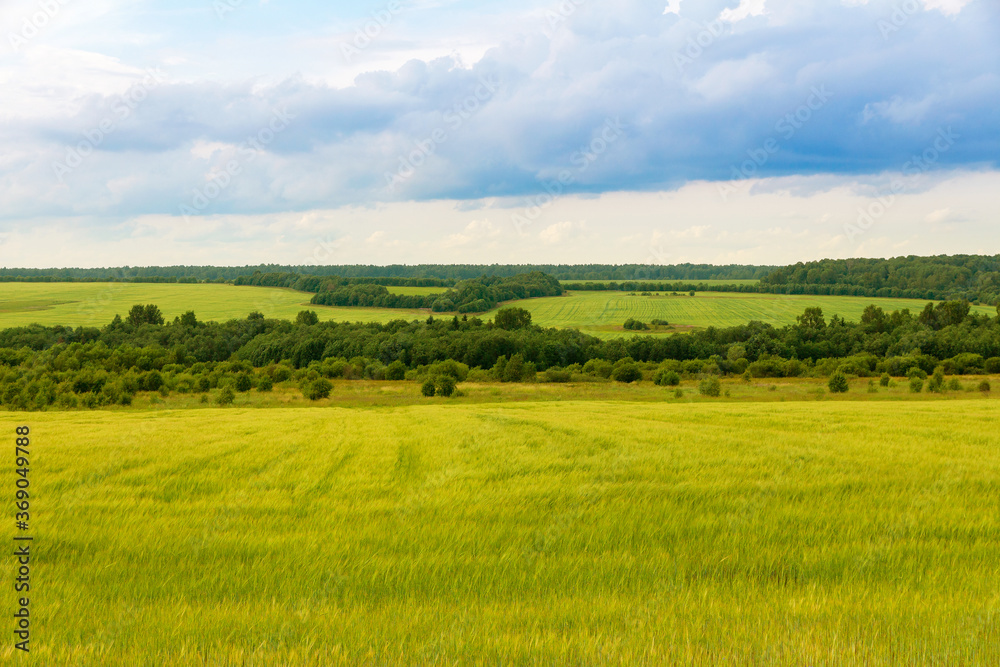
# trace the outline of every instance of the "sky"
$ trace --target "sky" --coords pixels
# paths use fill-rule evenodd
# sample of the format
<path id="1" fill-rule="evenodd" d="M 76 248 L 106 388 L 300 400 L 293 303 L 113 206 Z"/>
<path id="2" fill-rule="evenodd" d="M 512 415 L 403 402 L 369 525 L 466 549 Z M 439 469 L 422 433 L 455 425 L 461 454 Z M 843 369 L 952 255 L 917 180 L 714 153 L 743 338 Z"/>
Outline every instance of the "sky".
<path id="1" fill-rule="evenodd" d="M 639 263 L 783 264 L 829 258 L 1000 252 L 1000 39 L 999 0 L 517 0 L 472 2 L 456 0 L 326 1 L 256 0 L 4 0 L 0 10 L 0 267 L 34 267 L 196 264 Z"/>

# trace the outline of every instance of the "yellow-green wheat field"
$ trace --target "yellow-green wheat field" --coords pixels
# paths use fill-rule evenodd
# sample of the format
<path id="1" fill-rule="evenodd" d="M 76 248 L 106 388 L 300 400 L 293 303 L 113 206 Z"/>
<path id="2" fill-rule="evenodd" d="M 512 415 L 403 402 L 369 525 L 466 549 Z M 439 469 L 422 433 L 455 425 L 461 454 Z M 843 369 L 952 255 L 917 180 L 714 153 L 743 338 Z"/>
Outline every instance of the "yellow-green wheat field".
<path id="1" fill-rule="evenodd" d="M 13 489 L 14 426 L 26 422 L 32 427 L 31 485 L 35 558 L 31 594 L 34 633 L 30 661 L 16 655 L 9 637 L 0 652 L 3 662 L 38 665 L 663 665 L 995 665 L 1000 663 L 1000 436 L 994 400 L 681 404 L 587 401 L 460 404 L 434 400 L 418 406 L 0 413 L 12 455 L 1 476 L 6 489 Z M 10 558 L 1 585 L 13 597 Z"/>

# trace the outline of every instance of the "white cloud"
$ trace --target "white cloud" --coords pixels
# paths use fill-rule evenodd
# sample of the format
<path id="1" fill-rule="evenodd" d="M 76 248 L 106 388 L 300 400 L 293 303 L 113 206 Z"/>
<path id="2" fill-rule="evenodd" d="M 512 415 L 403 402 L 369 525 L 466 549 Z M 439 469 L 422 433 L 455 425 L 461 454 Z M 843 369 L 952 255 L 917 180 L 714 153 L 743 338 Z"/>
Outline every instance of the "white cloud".
<path id="1" fill-rule="evenodd" d="M 973 0 L 923 0 L 925 9 L 930 10 L 936 9 L 949 16 L 958 14 Z"/>
<path id="2" fill-rule="evenodd" d="M 699 225 L 693 226 L 672 232 L 672 236 L 677 239 L 701 239 L 710 228 L 712 227 L 708 225 Z"/>
<path id="3" fill-rule="evenodd" d="M 408 263 L 675 263 L 682 262 L 784 264 L 828 257 L 891 256 L 903 251 L 915 254 L 1000 253 L 1000 238 L 995 233 L 995 217 L 1000 189 L 1000 171 L 952 172 L 928 187 L 899 194 L 885 213 L 861 235 L 850 238 L 844 229 L 877 199 L 852 177 L 789 177 L 771 180 L 768 188 L 751 187 L 723 202 L 714 183 L 692 182 L 671 193 L 610 193 L 595 197 L 561 197 L 545 208 L 528 235 L 519 235 L 511 219 L 521 209 L 520 202 L 503 198 L 486 204 L 475 219 L 456 201 L 407 202 L 368 207 L 347 207 L 264 215 L 216 215 L 189 219 L 163 215 L 132 218 L 110 228 L 83 216 L 36 220 L 32 226 L 0 223 L 0 235 L 7 235 L 1 249 L 8 266 L 82 266 L 279 263 L 303 264 Z M 889 183 L 893 174 L 881 175 Z"/>
<path id="4" fill-rule="evenodd" d="M 734 9 L 725 9 L 719 16 L 720 20 L 733 23 L 741 21 L 749 17 L 756 16 L 760 16 L 766 13 L 766 4 L 767 0 L 741 0 L 739 6 Z"/>
<path id="5" fill-rule="evenodd" d="M 951 215 L 951 208 L 944 208 L 932 212 L 925 217 L 925 221 L 932 224 L 944 222 L 944 221 L 948 220 Z"/>
<path id="6" fill-rule="evenodd" d="M 549 226 L 542 230 L 539 234 L 540 240 L 547 244 L 553 245 L 563 242 L 570 236 L 574 229 L 574 224 L 569 221 L 562 221 Z"/>
<path id="7" fill-rule="evenodd" d="M 448 248 L 457 248 L 477 244 L 481 244 L 486 241 L 499 237 L 501 233 L 500 229 L 494 226 L 492 222 L 488 219 L 482 220 L 474 220 L 466 225 L 463 232 L 449 235 L 442 243 L 443 247 Z"/>
<path id="8" fill-rule="evenodd" d="M 286 107 L 298 117 L 267 149 L 239 165 L 241 172 L 192 222 L 236 220 L 245 252 L 287 254 L 286 240 L 308 237 L 292 255 L 348 249 L 378 261 L 391 256 L 416 260 L 451 249 L 517 259 L 518 252 L 563 252 L 570 237 L 574 250 L 600 260 L 621 251 L 640 262 L 650 254 L 643 240 L 662 226 L 665 240 L 705 225 L 711 232 L 683 238 L 685 257 L 703 257 L 717 238 L 721 257 L 768 257 L 779 251 L 755 221 L 745 233 L 735 221 L 743 212 L 691 200 L 689 186 L 724 179 L 775 140 L 781 145 L 754 174 L 768 179 L 735 184 L 752 218 L 765 209 L 791 248 L 808 253 L 830 239 L 801 246 L 791 231 L 808 225 L 817 234 L 842 223 L 849 190 L 832 196 L 826 181 L 847 187 L 866 178 L 841 174 L 880 174 L 925 151 L 942 127 L 962 137 L 917 183 L 937 197 L 907 215 L 924 225 L 926 213 L 953 207 L 976 226 L 985 215 L 934 189 L 953 169 L 996 166 L 995 136 L 1000 136 L 997 14 L 963 0 L 925 0 L 925 13 L 883 41 L 874 23 L 898 2 L 851 0 L 733 0 L 683 4 L 685 20 L 676 20 L 682 0 L 584 3 L 547 39 L 541 12 L 553 7 L 551 0 L 480 4 L 430 0 L 401 14 L 354 64 L 344 63 L 337 46 L 370 16 L 355 6 L 335 2 L 267 24 L 282 3 L 243 3 L 241 19 L 218 23 L 208 3 L 192 11 L 213 22 L 191 33 L 192 14 L 137 12 L 142 0 L 92 0 L 104 13 L 84 22 L 71 21 L 73 3 L 21 52 L 0 60 L 0 145 L 0 232 L 49 226 L 56 217 L 102 231 L 113 241 L 121 221 L 159 215 L 166 222 L 233 159 L 241 142 L 266 124 L 273 109 Z M 62 183 L 52 168 L 101 121 L 118 98 L 158 62 L 168 76 Z M 507 198 L 537 199 L 568 168 L 572 183 L 561 191 L 590 194 L 593 210 L 574 197 L 548 207 L 527 236 L 534 244 L 525 251 L 507 223 Z M 442 127 L 448 134 L 397 191 L 388 192 L 384 176 Z M 456 126 L 445 117 L 490 73 L 500 77 L 500 89 Z M 406 206 L 421 207 L 439 202 L 449 213 L 415 222 L 434 231 L 426 238 L 405 232 Z M 600 203 L 612 200 L 662 213 L 627 225 Z M 623 133 L 608 145 L 599 138 L 607 118 L 620 119 Z M 826 86 L 834 94 L 829 104 L 807 107 L 814 88 Z M 631 191 L 653 192 L 680 208 L 658 207 Z M 0 16 L 16 18 L 36 0 L 21 0 L 17 13 L 0 6 Z M 136 251 L 153 258 L 173 251 L 155 245 Z M 716 17 L 740 24 L 734 29 L 704 23 Z M 973 200 L 997 196 L 992 183 L 988 191 L 967 193 Z M 810 201 L 802 210 L 782 207 L 789 201 Z M 791 117 L 792 137 L 775 125 Z M 387 224 L 383 203 L 401 220 Z M 91 257 L 67 245 L 66 256 Z M 692 53 L 682 71 L 674 58 Z M 954 42 L 978 45 L 973 49 L 953 49 Z M 125 254 L 116 263 L 136 263 Z"/>
<path id="9" fill-rule="evenodd" d="M 927 96 L 920 100 L 910 100 L 904 99 L 900 96 L 894 96 L 891 100 L 872 103 L 866 105 L 862 113 L 862 123 L 868 123 L 874 119 L 883 118 L 899 124 L 913 124 L 921 122 L 933 108 L 935 104 L 940 102 L 940 96 L 935 94 Z"/>

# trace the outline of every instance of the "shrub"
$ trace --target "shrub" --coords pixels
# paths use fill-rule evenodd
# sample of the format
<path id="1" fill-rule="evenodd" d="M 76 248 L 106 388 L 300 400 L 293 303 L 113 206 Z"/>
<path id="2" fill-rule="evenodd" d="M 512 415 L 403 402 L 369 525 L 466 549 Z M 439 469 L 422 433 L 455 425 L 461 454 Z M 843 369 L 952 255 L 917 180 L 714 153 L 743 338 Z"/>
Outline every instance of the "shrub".
<path id="1" fill-rule="evenodd" d="M 328 358 L 321 364 L 316 364 L 322 375 L 328 378 L 339 378 L 352 379 L 354 375 L 355 370 L 354 366 L 342 358 Z"/>
<path id="2" fill-rule="evenodd" d="M 405 363 L 397 359 L 387 366 L 385 370 L 385 379 L 391 381 L 404 381 L 407 368 Z"/>
<path id="3" fill-rule="evenodd" d="M 870 380 L 868 384 L 868 393 L 873 394 L 878 392 L 878 384 L 874 380 Z"/>
<path id="4" fill-rule="evenodd" d="M 891 382 L 891 377 L 887 372 L 881 376 L 880 383 L 881 387 L 889 387 Z"/>
<path id="5" fill-rule="evenodd" d="M 910 379 L 910 389 L 911 393 L 922 393 L 924 386 L 924 380 L 917 376 L 915 376 Z"/>
<path id="6" fill-rule="evenodd" d="M 158 391 L 163 384 L 163 379 L 161 373 L 155 370 L 150 370 L 143 375 L 140 381 L 143 389 L 147 391 Z"/>
<path id="7" fill-rule="evenodd" d="M 785 377 L 800 377 L 806 370 L 806 365 L 802 362 L 793 358 L 785 363 Z"/>
<path id="8" fill-rule="evenodd" d="M 449 375 L 439 375 L 435 381 L 435 386 L 436 394 L 441 396 L 448 397 L 452 396 L 455 392 L 456 384 L 455 379 Z"/>
<path id="9" fill-rule="evenodd" d="M 674 393 L 674 397 L 677 399 L 680 399 L 684 397 L 685 393 L 683 389 L 677 388 Z"/>
<path id="10" fill-rule="evenodd" d="M 225 386 L 220 392 L 216 398 L 216 403 L 221 406 L 229 405 L 233 403 L 235 398 L 235 394 L 233 390 L 230 386 Z"/>
<path id="11" fill-rule="evenodd" d="M 682 371 L 693 375 L 701 373 L 705 365 L 704 360 L 694 359 L 685 361 L 682 364 Z"/>
<path id="12" fill-rule="evenodd" d="M 613 371 L 611 376 L 614 381 L 622 383 L 631 383 L 640 381 L 642 378 L 642 374 L 637 364 L 633 363 L 627 363 L 616 367 Z"/>
<path id="13" fill-rule="evenodd" d="M 470 369 L 466 364 L 450 359 L 442 361 L 420 368 L 430 376 L 443 375 L 449 375 L 457 382 L 462 382 L 466 380 Z M 522 363 L 521 374 L 524 375 L 525 371 L 523 367 L 523 357 L 521 357 Z M 518 381 L 522 378 L 519 376 L 517 380 L 510 381 Z M 516 361 L 512 358 L 511 361 Z"/>
<path id="14" fill-rule="evenodd" d="M 670 386 L 675 387 L 679 385 L 681 381 L 681 377 L 677 372 L 664 369 L 659 369 L 654 376 L 654 383 L 659 386 Z"/>
<path id="15" fill-rule="evenodd" d="M 480 383 L 487 383 L 496 379 L 490 371 L 476 368 L 471 370 L 467 379 L 469 382 Z"/>
<path id="16" fill-rule="evenodd" d="M 269 377 L 265 375 L 258 382 L 257 388 L 258 392 L 268 392 L 272 391 L 273 385 L 272 381 Z"/>
<path id="17" fill-rule="evenodd" d="M 721 383 L 718 377 L 713 375 L 702 380 L 699 384 L 699 393 L 704 396 L 715 397 L 719 397 L 721 394 Z"/>
<path id="18" fill-rule="evenodd" d="M 644 323 L 640 321 L 633 318 L 629 318 L 623 323 L 623 328 L 627 330 L 646 330 L 650 327 Z"/>
<path id="19" fill-rule="evenodd" d="M 942 393 L 945 388 L 945 380 L 943 368 L 939 366 L 935 370 L 928 384 L 928 390 L 935 393 Z"/>
<path id="20" fill-rule="evenodd" d="M 433 397 L 436 392 L 436 386 L 434 380 L 429 378 L 423 382 L 421 389 L 423 396 L 428 397 Z"/>
<path id="21" fill-rule="evenodd" d="M 669 326 L 669 322 L 667 320 L 661 319 L 652 319 L 650 323 L 651 325 L 656 326 Z"/>
<path id="22" fill-rule="evenodd" d="M 551 368 L 545 371 L 545 378 L 547 382 L 556 383 L 565 383 L 571 381 L 571 374 L 569 371 L 554 369 L 556 368 Z"/>
<path id="23" fill-rule="evenodd" d="M 956 378 L 952 378 L 948 384 L 948 389 L 952 391 L 962 391 L 963 387 L 962 383 Z"/>
<path id="24" fill-rule="evenodd" d="M 786 373 L 787 363 L 777 358 L 763 358 L 750 364 L 746 370 L 755 378 L 777 378 L 784 377 Z"/>
<path id="25" fill-rule="evenodd" d="M 308 399 L 315 401 L 328 398 L 332 390 L 332 383 L 325 378 L 320 377 L 308 383 L 304 393 Z"/>
<path id="26" fill-rule="evenodd" d="M 849 383 L 845 374 L 839 371 L 837 371 L 831 375 L 828 383 L 829 389 L 831 393 L 847 393 L 849 390 Z"/>
<path id="27" fill-rule="evenodd" d="M 309 326 L 318 324 L 319 320 L 317 313 L 314 311 L 300 311 L 295 319 L 297 324 Z"/>
<path id="28" fill-rule="evenodd" d="M 249 373 L 241 373 L 236 378 L 234 385 L 235 391 L 243 393 L 251 390 L 253 385 Z"/>
<path id="29" fill-rule="evenodd" d="M 978 389 L 981 393 L 987 394 L 991 392 L 991 384 L 989 380 L 984 380 L 979 383 Z"/>
<path id="30" fill-rule="evenodd" d="M 946 373 L 950 375 L 959 375 L 976 374 L 984 371 L 985 361 L 981 355 L 970 353 L 962 353 L 941 362 Z"/>
<path id="31" fill-rule="evenodd" d="M 993 357 L 986 360 L 984 365 L 986 373 L 993 374 L 1000 374 L 1000 357 Z"/>
<path id="32" fill-rule="evenodd" d="M 499 359 L 497 363 L 500 368 L 496 366 L 494 368 L 499 379 L 503 382 L 520 382 L 528 377 L 529 373 L 522 354 L 514 355 L 501 366 Z"/>
<path id="33" fill-rule="evenodd" d="M 530 312 L 524 309 L 516 307 L 509 307 L 498 310 L 494 317 L 494 323 L 496 327 L 509 331 L 526 328 L 531 326 L 532 317 Z"/>
<path id="34" fill-rule="evenodd" d="M 609 378 L 614 368 L 613 364 L 605 360 L 599 359 L 591 359 L 584 364 L 583 369 L 584 373 L 604 378 Z"/>
<path id="35" fill-rule="evenodd" d="M 910 379 L 918 378 L 923 381 L 927 379 L 928 373 L 921 368 L 915 366 L 911 368 L 907 371 L 906 376 Z"/>

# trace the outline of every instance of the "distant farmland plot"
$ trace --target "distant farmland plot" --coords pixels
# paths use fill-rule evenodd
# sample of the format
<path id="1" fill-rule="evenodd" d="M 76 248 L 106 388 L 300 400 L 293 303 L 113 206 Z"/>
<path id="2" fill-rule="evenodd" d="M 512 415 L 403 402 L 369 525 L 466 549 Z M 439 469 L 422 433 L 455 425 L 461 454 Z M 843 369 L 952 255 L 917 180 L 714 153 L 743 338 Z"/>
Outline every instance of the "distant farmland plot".
<path id="1" fill-rule="evenodd" d="M 31 471 L 32 497 L 37 497 L 39 584 L 31 593 L 34 665 L 412 665 L 421 664 L 572 665 L 627 664 L 838 665 L 999 664 L 1000 646 L 996 612 L 1000 575 L 1000 515 L 996 514 L 1000 453 L 995 402 L 699 404 L 584 402 L 460 405 L 435 401 L 423 406 L 388 409 L 303 408 L 32 413 L 32 443 L 42 455 Z M 2 413 L 3 431 L 11 434 L 24 417 Z M 14 465 L 0 472 L 5 489 L 14 489 Z M 15 569 L 3 568 L 2 583 L 11 592 Z M 13 665 L 13 641 L 1 653 Z"/>
<path id="2" fill-rule="evenodd" d="M 243 318 L 255 310 L 270 318 L 292 319 L 303 309 L 315 310 L 323 321 L 384 322 L 399 319 L 425 319 L 430 311 L 402 309 L 331 307 L 309 305 L 311 294 L 286 289 L 206 284 L 65 283 L 0 283 L 0 328 L 32 324 L 79 326 L 104 326 L 117 314 L 125 316 L 132 304 L 158 304 L 168 321 L 190 309 L 203 321 Z M 645 321 L 664 319 L 672 324 L 698 327 L 739 325 L 755 319 L 775 325 L 791 324 L 808 307 L 820 306 L 828 318 L 837 313 L 848 320 L 859 320 L 865 307 L 873 302 L 888 311 L 905 308 L 919 312 L 927 301 L 897 299 L 700 292 L 693 298 L 687 295 L 650 297 L 632 296 L 622 292 L 569 292 L 566 296 L 541 298 L 509 303 L 532 311 L 534 322 L 546 327 L 575 328 L 602 337 L 632 335 L 620 328 L 629 317 Z M 393 288 L 389 290 L 439 290 L 433 287 Z M 995 315 L 993 307 L 976 307 L 976 311 Z M 445 313 L 434 317 L 452 317 Z M 492 312 L 480 317 L 491 318 Z"/>
<path id="3" fill-rule="evenodd" d="M 387 290 L 392 294 L 420 296 L 445 293 L 448 289 L 447 287 L 429 287 L 393 286 L 387 286 Z"/>
<path id="4" fill-rule="evenodd" d="M 753 279 L 711 280 L 693 280 L 651 279 L 647 282 L 673 284 L 678 283 L 691 284 L 695 285 L 702 284 L 710 286 L 723 285 L 757 285 L 761 280 Z M 560 283 L 568 289 L 572 289 L 574 285 L 588 283 L 604 283 L 615 282 L 619 284 L 630 281 L 622 280 L 561 280 Z M 639 282 L 643 282 L 643 279 L 635 279 Z"/>
<path id="5" fill-rule="evenodd" d="M 790 324 L 809 307 L 821 307 L 828 319 L 835 314 L 851 321 L 859 321 L 865 308 L 873 303 L 888 311 L 908 308 L 915 312 L 922 310 L 927 302 L 922 300 L 888 299 L 857 297 L 755 294 L 700 292 L 694 297 L 686 295 L 650 297 L 629 295 L 622 292 L 570 292 L 567 296 L 543 298 L 523 301 L 515 304 L 532 312 L 534 322 L 542 326 L 565 328 L 577 327 L 586 332 L 605 337 L 625 334 L 620 328 L 627 318 L 634 318 L 648 323 L 651 319 L 661 319 L 677 325 L 729 327 L 744 324 L 754 319 L 778 326 Z M 977 312 L 995 314 L 995 308 L 978 306 Z"/>
<path id="6" fill-rule="evenodd" d="M 427 316 L 422 311 L 323 307 L 309 304 L 311 294 L 286 289 L 262 287 L 240 287 L 220 284 L 72 283 L 0 283 L 0 329 L 31 324 L 78 326 L 104 326 L 117 314 L 125 316 L 132 305 L 152 303 L 158 305 L 168 321 L 191 309 L 201 321 L 223 321 L 235 318 L 245 318 L 250 312 L 258 311 L 270 318 L 293 319 L 303 309 L 315 310 L 322 320 L 370 321 L 387 322 L 394 319 L 410 319 Z"/>

